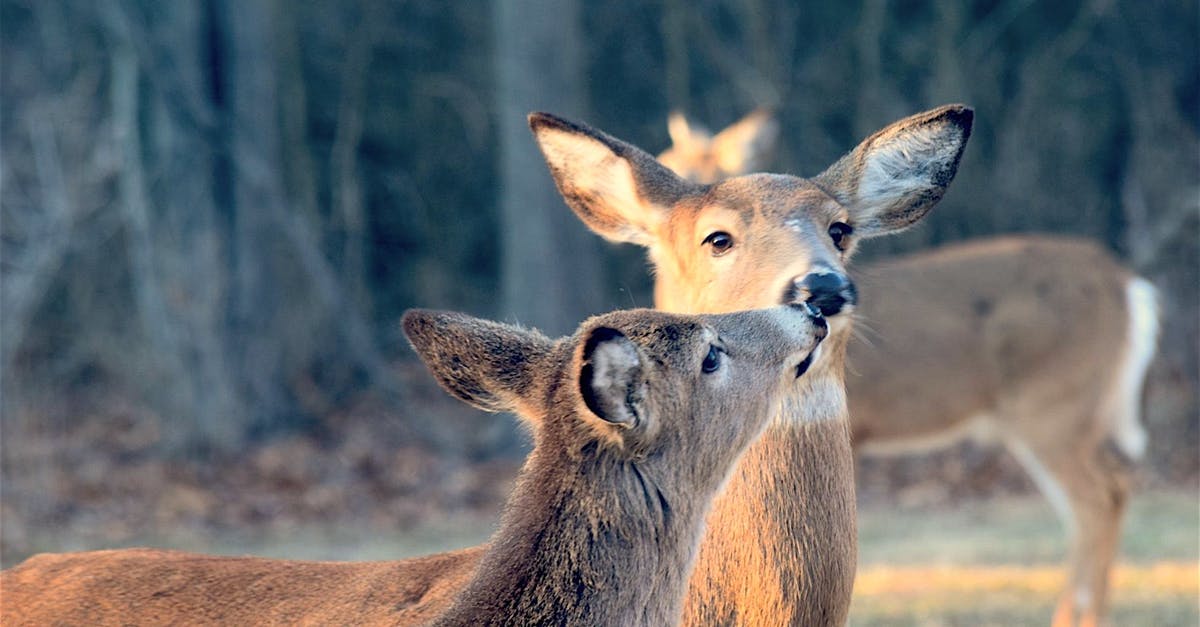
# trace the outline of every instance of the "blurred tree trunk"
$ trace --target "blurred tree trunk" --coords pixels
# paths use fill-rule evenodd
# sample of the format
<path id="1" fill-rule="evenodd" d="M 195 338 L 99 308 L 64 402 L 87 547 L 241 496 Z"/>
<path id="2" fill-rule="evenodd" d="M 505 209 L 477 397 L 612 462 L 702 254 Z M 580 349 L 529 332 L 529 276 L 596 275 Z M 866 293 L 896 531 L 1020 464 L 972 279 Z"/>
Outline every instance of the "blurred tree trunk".
<path id="1" fill-rule="evenodd" d="M 365 205 L 365 193 L 359 172 L 358 153 L 363 133 L 366 104 L 366 86 L 374 46 L 381 30 L 383 15 L 381 4 L 372 0 L 365 0 L 360 8 L 361 14 L 357 24 L 350 33 L 342 65 L 340 93 L 337 122 L 331 157 L 331 171 L 333 213 L 340 224 L 342 234 L 341 251 L 342 275 L 346 284 L 346 290 L 361 310 L 367 312 L 371 311 L 371 301 L 368 286 L 368 247 L 370 240 L 370 227 Z"/>
<path id="2" fill-rule="evenodd" d="M 283 172 L 274 34 L 276 21 L 267 4 L 217 0 L 226 42 L 220 62 L 225 75 L 227 146 L 230 164 L 231 209 L 230 213 L 232 289 L 230 315 L 229 349 L 238 356 L 238 378 L 244 385 L 252 415 L 260 428 L 290 426 L 329 410 L 336 400 L 328 396 L 359 388 L 356 377 L 366 377 L 378 390 L 395 394 L 396 385 L 357 306 L 344 292 L 340 278 L 323 254 L 318 231 L 304 212 L 291 211 L 281 178 Z M 313 380 L 318 370 L 325 380 Z"/>
<path id="3" fill-rule="evenodd" d="M 503 317 L 554 334 L 570 332 L 585 317 L 601 310 L 598 238 L 587 230 L 560 199 L 528 129 L 525 116 L 536 109 L 579 119 L 583 115 L 582 59 L 579 5 L 575 0 L 499 0 L 493 3 L 495 31 L 501 200 Z"/>
<path id="4" fill-rule="evenodd" d="M 130 364 L 139 372 L 134 378 L 142 393 L 173 425 L 164 431 L 164 446 L 172 452 L 202 445 L 228 449 L 240 443 L 245 408 L 240 406 L 237 388 L 226 370 L 228 363 L 223 340 L 224 278 L 212 187 L 212 114 L 204 100 L 206 93 L 204 26 L 200 2 L 177 2 L 162 6 L 152 23 L 130 5 L 113 0 L 102 5 L 112 44 L 110 87 L 114 151 L 119 157 L 117 209 L 122 217 L 138 326 L 147 344 L 143 355 Z"/>

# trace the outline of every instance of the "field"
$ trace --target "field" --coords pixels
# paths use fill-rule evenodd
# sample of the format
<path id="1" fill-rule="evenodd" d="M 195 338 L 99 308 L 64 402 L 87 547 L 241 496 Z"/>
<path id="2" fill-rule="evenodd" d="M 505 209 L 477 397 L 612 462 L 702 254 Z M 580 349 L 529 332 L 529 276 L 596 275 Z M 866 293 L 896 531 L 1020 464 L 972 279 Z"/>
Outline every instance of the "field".
<path id="1" fill-rule="evenodd" d="M 922 626 L 1047 624 L 1065 576 L 1060 560 L 1065 551 L 1065 539 L 1047 503 L 1033 496 L 973 502 L 967 506 L 935 511 L 867 506 L 860 511 L 860 564 L 851 616 L 851 625 L 903 625 Z M 1144 494 L 1136 498 L 1124 532 L 1121 557 L 1114 579 L 1112 625 L 1194 626 L 1200 623 L 1200 509 L 1195 492 L 1173 491 Z"/>
<path id="2" fill-rule="evenodd" d="M 901 626 L 1014 625 L 1047 624 L 1065 575 L 1059 561 L 1066 550 L 1063 535 L 1049 506 L 1037 496 L 1008 497 L 971 501 L 951 507 L 920 508 L 871 503 L 860 508 L 860 563 L 850 624 Z M 1135 499 L 1124 533 L 1121 559 L 1115 575 L 1113 625 L 1194 626 L 1200 624 L 1200 507 L 1195 491 L 1176 489 L 1139 494 Z M 144 538 L 130 543 L 232 554 L 249 554 L 308 559 L 387 559 L 420 554 L 474 544 L 489 535 L 494 517 L 467 516 L 394 536 L 340 525 L 333 528 L 300 527 L 272 535 Z"/>

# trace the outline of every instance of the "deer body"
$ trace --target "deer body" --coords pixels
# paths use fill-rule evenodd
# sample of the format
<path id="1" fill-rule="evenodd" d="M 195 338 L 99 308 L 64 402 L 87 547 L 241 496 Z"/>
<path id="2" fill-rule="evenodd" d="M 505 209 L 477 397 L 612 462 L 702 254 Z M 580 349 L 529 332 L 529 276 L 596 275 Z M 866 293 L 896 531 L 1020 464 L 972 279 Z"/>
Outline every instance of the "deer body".
<path id="1" fill-rule="evenodd" d="M 867 341 L 851 343 L 847 381 L 854 445 L 868 455 L 924 451 L 965 437 L 1001 444 L 1018 460 L 1053 506 L 1068 533 L 1068 587 L 1060 598 L 1055 625 L 1096 624 L 1102 620 L 1107 606 L 1109 572 L 1117 550 L 1122 519 L 1131 492 L 1133 465 L 1144 453 L 1147 438 L 1139 420 L 1140 394 L 1157 337 L 1157 305 L 1153 287 L 1118 264 L 1098 244 L 1069 238 L 1023 236 L 973 242 L 904 258 L 866 270 L 859 281 L 864 303 L 860 311 Z"/>
<path id="2" fill-rule="evenodd" d="M 654 269 L 656 306 L 667 311 L 718 312 L 801 301 L 816 305 L 830 321 L 830 332 L 796 402 L 785 403 L 760 439 L 747 452 L 713 507 L 685 603 L 685 625 L 842 625 L 847 619 L 856 561 L 854 484 L 843 367 L 856 291 L 844 268 L 859 239 L 900 231 L 920 219 L 940 199 L 954 175 L 973 121 L 970 109 L 951 105 L 908 118 L 881 130 L 814 179 L 762 174 L 737 177 L 705 186 L 678 177 L 636 147 L 584 126 L 542 114 L 531 116 L 531 124 L 557 184 L 569 206 L 594 231 L 612 241 L 636 243 L 647 248 Z"/>
<path id="3" fill-rule="evenodd" d="M 720 316 L 681 316 L 649 311 L 618 312 L 587 321 L 575 336 L 554 343 L 537 333 L 453 314 L 417 311 L 405 315 L 405 332 L 446 390 L 481 409 L 518 411 L 534 427 L 536 444 L 521 473 L 497 533 L 486 547 L 398 562 L 340 563 L 221 557 L 142 549 L 37 556 L 2 575 L 4 625 L 198 624 L 665 625 L 676 624 L 708 506 L 736 460 L 765 425 L 774 406 L 797 385 L 826 329 L 824 321 L 800 306 Z"/>
<path id="4" fill-rule="evenodd" d="M 859 271 L 861 341 L 851 341 L 848 351 L 847 387 L 854 449 L 870 455 L 923 452 L 967 437 L 1003 445 L 1024 467 L 1054 507 L 1069 535 L 1069 585 L 1060 598 L 1054 624 L 1096 624 L 1105 616 L 1109 569 L 1116 553 L 1121 521 L 1130 493 L 1132 463 L 1144 454 L 1146 436 L 1139 420 L 1139 398 L 1158 332 L 1157 300 L 1153 286 L 1116 262 L 1096 243 L 1059 236 L 1013 236 L 973 241 L 891 260 Z M 775 143 L 778 125 L 757 111 L 714 136 L 674 114 L 669 122 L 673 147 L 658 156 L 663 163 L 689 180 L 707 183 L 762 167 Z M 764 228 L 787 229 L 786 220 L 778 219 Z"/>

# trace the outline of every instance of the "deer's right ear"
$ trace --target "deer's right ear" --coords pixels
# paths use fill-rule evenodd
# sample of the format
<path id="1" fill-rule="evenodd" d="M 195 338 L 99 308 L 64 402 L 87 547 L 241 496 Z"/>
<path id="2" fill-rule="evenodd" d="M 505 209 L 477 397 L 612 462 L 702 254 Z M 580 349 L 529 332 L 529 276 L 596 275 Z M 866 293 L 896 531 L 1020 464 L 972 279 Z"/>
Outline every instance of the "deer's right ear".
<path id="1" fill-rule="evenodd" d="M 672 206 L 682 198 L 698 191 L 700 187 L 681 179 L 644 151 L 595 129 L 545 113 L 531 113 L 529 124 L 558 188 L 568 205 L 589 228 L 609 240 L 649 246 L 656 240 L 659 227 L 665 220 Z"/>
<path id="2" fill-rule="evenodd" d="M 577 361 L 578 367 L 579 390 L 587 409 L 604 423 L 617 427 L 621 431 L 627 430 L 646 431 L 649 419 L 645 406 L 646 384 L 642 353 L 635 344 L 618 330 L 603 326 L 590 330 L 581 348 Z"/>
<path id="3" fill-rule="evenodd" d="M 779 124 L 771 112 L 765 109 L 758 109 L 720 132 L 712 140 L 712 151 L 718 167 L 725 176 L 736 176 L 762 170 L 774 151 L 779 132 Z"/>
<path id="4" fill-rule="evenodd" d="M 443 388 L 452 395 L 478 408 L 491 412 L 514 411 L 525 419 L 536 422 L 541 406 L 538 400 L 538 392 L 542 387 L 538 375 L 553 345 L 551 340 L 538 332 L 476 318 L 458 313 L 414 309 L 406 312 L 402 320 L 403 329 L 414 349 Z"/>

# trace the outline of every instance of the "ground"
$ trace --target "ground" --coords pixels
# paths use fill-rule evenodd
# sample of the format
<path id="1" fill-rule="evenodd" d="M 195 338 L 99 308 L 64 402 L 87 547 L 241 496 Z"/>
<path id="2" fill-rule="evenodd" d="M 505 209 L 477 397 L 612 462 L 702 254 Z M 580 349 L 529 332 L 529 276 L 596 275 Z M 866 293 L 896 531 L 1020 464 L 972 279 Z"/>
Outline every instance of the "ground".
<path id="1" fill-rule="evenodd" d="M 149 546 L 228 554 L 249 554 L 300 559 L 393 559 L 471 545 L 489 536 L 521 457 L 486 457 L 463 446 L 450 454 L 415 445 L 389 426 L 395 418 L 370 409 L 329 421 L 319 435 L 282 435 L 240 452 L 182 461 L 165 459 L 154 453 L 159 419 L 119 403 L 103 408 L 104 419 L 77 422 L 55 419 L 17 439 L 6 429 L 0 500 L 0 566 L 9 567 L 33 553 L 131 546 Z M 1035 494 L 1028 480 L 1002 454 L 962 447 L 920 460 L 867 460 L 858 467 L 860 506 L 860 564 L 851 616 L 851 625 L 1002 625 L 1047 623 L 1063 579 L 1064 535 L 1047 502 Z M 1144 472 L 1124 532 L 1113 597 L 1114 625 L 1200 625 L 1200 491 L 1194 476 L 1168 481 Z M 464 433 L 478 430 L 479 414 L 456 416 L 446 411 L 441 420 L 459 420 Z M 510 418 L 492 416 L 493 425 Z"/>

